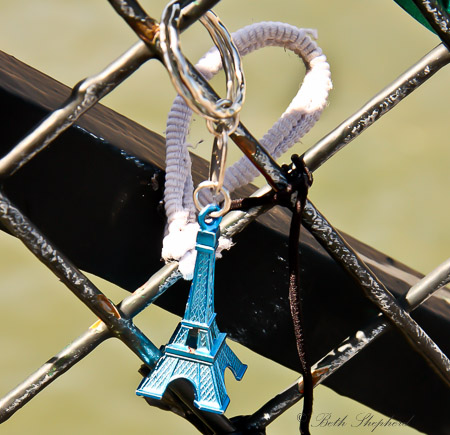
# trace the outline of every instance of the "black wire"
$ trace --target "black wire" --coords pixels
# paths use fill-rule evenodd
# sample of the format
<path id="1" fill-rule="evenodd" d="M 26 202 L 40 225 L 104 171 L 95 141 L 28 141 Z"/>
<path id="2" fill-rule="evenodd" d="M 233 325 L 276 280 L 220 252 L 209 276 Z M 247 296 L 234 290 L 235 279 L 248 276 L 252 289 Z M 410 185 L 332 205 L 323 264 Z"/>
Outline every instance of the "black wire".
<path id="1" fill-rule="evenodd" d="M 312 183 L 312 177 L 301 158 L 294 154 L 292 158 L 293 166 L 287 166 L 283 168 L 290 183 L 286 189 L 278 192 L 271 192 L 261 197 L 244 198 L 232 201 L 231 210 L 247 210 L 251 208 L 270 204 L 286 206 L 293 212 L 290 226 L 289 241 L 289 298 L 298 355 L 299 355 L 301 372 L 303 377 L 303 395 L 304 399 L 302 417 L 300 421 L 300 434 L 305 435 L 310 435 L 309 427 L 313 406 L 313 389 L 314 385 L 311 373 L 311 364 L 308 356 L 307 343 L 303 319 L 303 304 L 300 283 L 300 257 L 299 250 L 302 215 L 306 202 L 308 190 Z"/>
<path id="2" fill-rule="evenodd" d="M 301 365 L 301 370 L 303 378 L 303 396 L 304 398 L 302 415 L 300 421 L 300 431 L 302 435 L 309 435 L 309 425 L 312 413 L 313 405 L 313 381 L 311 373 L 311 364 L 308 355 L 303 318 L 303 304 L 300 286 L 300 264 L 299 245 L 301 222 L 301 218 L 305 203 L 306 197 L 296 199 L 293 209 L 289 238 L 289 297 L 291 313 L 299 358 Z"/>

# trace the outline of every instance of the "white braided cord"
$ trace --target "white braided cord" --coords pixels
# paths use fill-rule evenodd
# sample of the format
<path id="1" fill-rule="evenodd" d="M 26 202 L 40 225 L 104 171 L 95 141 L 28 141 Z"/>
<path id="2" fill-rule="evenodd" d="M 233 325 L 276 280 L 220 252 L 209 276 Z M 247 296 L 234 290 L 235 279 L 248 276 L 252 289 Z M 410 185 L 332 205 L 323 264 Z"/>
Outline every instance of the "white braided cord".
<path id="1" fill-rule="evenodd" d="M 326 105 L 329 91 L 332 87 L 330 70 L 324 54 L 310 35 L 317 39 L 316 31 L 308 29 L 300 29 L 288 24 L 276 22 L 263 22 L 246 26 L 232 35 L 234 43 L 242 56 L 266 46 L 278 46 L 294 52 L 302 59 L 306 67 L 306 73 L 299 91 L 280 118 L 264 136 L 260 141 L 261 145 L 276 159 L 296 143 L 309 131 L 319 118 Z M 192 279 L 196 255 L 195 248 L 196 236 L 198 229 L 195 206 L 193 202 L 193 185 L 191 173 L 191 161 L 186 140 L 192 115 L 192 111 L 180 96 L 177 96 L 169 113 L 166 132 L 166 177 L 164 198 L 167 217 L 166 235 L 163 242 L 162 256 L 166 261 L 179 260 L 179 269 L 185 279 Z M 260 173 L 246 157 L 242 158 L 226 170 L 224 187 L 231 192 L 239 187 L 249 183 Z M 222 67 L 221 59 L 217 49 L 213 48 L 202 57 L 195 68 L 209 81 Z M 218 251 L 229 248 L 232 242 L 221 237 Z"/>

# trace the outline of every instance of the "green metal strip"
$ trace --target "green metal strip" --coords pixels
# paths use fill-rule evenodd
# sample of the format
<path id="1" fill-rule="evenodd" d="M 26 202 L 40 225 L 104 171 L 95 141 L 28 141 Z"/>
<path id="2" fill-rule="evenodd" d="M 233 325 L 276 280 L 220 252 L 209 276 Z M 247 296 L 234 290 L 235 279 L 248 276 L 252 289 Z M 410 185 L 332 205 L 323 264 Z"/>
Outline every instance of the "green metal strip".
<path id="1" fill-rule="evenodd" d="M 412 0 L 395 0 L 398 5 L 400 6 L 414 18 L 430 30 L 434 32 L 434 31 Z M 450 0 L 438 0 L 442 7 L 450 14 Z"/>

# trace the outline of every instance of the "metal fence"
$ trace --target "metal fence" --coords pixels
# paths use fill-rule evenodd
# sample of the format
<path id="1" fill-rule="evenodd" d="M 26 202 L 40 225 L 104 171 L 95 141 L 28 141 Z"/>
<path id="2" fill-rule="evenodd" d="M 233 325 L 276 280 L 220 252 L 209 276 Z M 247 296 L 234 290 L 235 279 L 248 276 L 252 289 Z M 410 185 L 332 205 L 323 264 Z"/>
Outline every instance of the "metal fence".
<path id="1" fill-rule="evenodd" d="M 86 356 L 105 340 L 111 337 L 119 338 L 149 368 L 153 367 L 161 355 L 160 350 L 133 324 L 133 318 L 153 302 L 180 278 L 176 263 L 167 264 L 147 282 L 116 306 L 61 252 L 38 229 L 4 194 L 0 191 L 0 221 L 8 231 L 20 239 L 35 256 L 44 263 L 100 320 L 0 401 L 0 420 L 5 421 L 52 382 Z M 312 373 L 317 386 L 366 346 L 390 328 L 396 328 L 443 380 L 450 387 L 450 361 L 426 333 L 409 314 L 435 291 L 450 282 L 450 259 L 442 264 L 409 290 L 403 300 L 396 300 L 355 251 L 312 204 L 308 201 L 303 217 L 303 224 L 327 251 L 359 284 L 366 297 L 378 308 L 379 314 L 372 323 L 362 328 L 313 366 Z M 147 15 L 136 2 L 110 0 L 111 4 L 137 34 L 141 40 L 100 73 L 83 81 L 75 87 L 69 100 L 45 119 L 0 160 L 0 177 L 5 180 L 34 157 L 103 97 L 125 80 L 145 62 L 151 59 L 161 59 L 158 43 L 158 23 Z M 450 62 L 449 43 L 450 20 L 438 2 L 430 1 L 415 1 L 443 42 L 323 139 L 304 153 L 303 158 L 307 167 L 314 171 L 438 71 Z M 166 399 L 177 411 L 188 417 L 202 432 L 234 432 L 237 426 L 225 416 L 201 412 L 193 406 L 189 399 L 189 392 L 179 385 L 172 385 Z M 261 190 L 259 194 L 283 188 L 287 183 L 282 170 L 270 157 L 244 126 L 240 125 L 232 137 L 257 166 L 262 168 L 271 187 Z M 247 418 L 244 430 L 261 431 L 284 411 L 302 398 L 302 378 Z M 247 213 L 234 211 L 225 218 L 222 226 L 224 234 L 231 236 L 267 210 L 260 208 Z M 180 28 L 184 30 L 197 20 L 205 11 L 213 7 L 218 1 L 181 1 L 184 8 Z M 199 74 L 198 79 L 211 95 L 217 95 Z"/>

